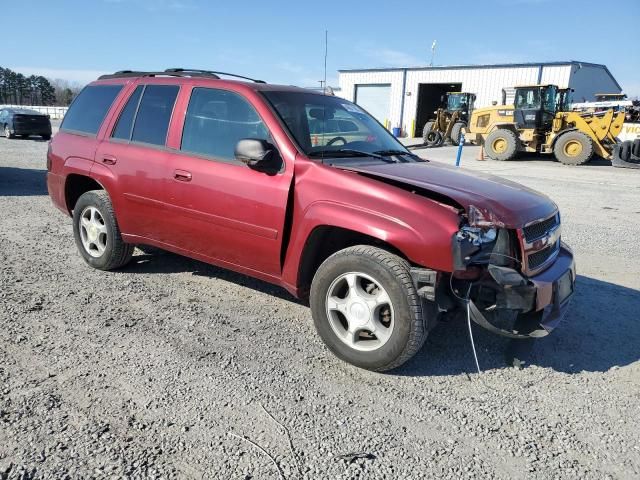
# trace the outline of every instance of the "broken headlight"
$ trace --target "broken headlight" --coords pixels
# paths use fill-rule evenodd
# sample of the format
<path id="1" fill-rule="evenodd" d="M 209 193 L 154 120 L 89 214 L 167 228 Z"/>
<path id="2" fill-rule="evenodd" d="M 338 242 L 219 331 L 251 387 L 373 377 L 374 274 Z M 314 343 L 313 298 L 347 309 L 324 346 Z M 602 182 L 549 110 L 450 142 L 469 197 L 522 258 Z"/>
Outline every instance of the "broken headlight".
<path id="1" fill-rule="evenodd" d="M 455 270 L 464 270 L 471 264 L 485 264 L 492 263 L 502 265 L 506 257 L 510 258 L 509 243 L 509 233 L 502 222 L 491 212 L 471 205 L 468 210 L 466 224 L 462 226 L 454 236 L 453 243 L 454 265 Z"/>

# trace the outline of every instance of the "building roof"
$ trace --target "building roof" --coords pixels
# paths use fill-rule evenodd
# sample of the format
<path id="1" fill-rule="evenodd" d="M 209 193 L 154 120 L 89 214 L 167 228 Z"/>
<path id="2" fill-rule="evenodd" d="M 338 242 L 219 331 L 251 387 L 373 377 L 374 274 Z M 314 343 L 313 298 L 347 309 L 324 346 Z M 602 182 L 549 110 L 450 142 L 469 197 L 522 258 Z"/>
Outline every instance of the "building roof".
<path id="1" fill-rule="evenodd" d="M 568 60 L 566 61 L 536 62 L 510 63 L 492 64 L 445 65 L 431 66 L 386 67 L 372 68 L 338 69 L 338 73 L 379 72 L 417 71 L 440 70 L 475 69 L 515 68 L 530 67 L 535 67 L 539 68 L 549 66 L 589 66 L 604 69 L 621 91 L 621 87 L 615 78 L 604 64 L 599 64 L 574 60 Z"/>
<path id="2" fill-rule="evenodd" d="M 582 65 L 593 66 L 607 69 L 606 65 L 572 60 L 566 61 L 540 62 L 509 63 L 493 64 L 473 64 L 451 65 L 423 66 L 391 67 L 360 68 L 350 69 L 339 69 L 338 72 L 352 72 L 387 71 L 420 70 L 438 70 L 461 69 L 474 69 L 497 68 L 539 67 L 550 66 L 557 66 Z"/>

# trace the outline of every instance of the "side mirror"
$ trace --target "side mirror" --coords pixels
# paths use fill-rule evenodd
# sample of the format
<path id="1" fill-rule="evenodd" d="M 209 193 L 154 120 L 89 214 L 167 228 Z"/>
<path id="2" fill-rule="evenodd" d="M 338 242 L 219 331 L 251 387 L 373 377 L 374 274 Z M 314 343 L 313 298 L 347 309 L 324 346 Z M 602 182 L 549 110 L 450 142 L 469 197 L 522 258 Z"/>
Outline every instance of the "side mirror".
<path id="1" fill-rule="evenodd" d="M 235 148 L 235 158 L 240 161 L 253 168 L 263 168 L 272 166 L 273 161 L 277 154 L 274 146 L 265 140 L 249 138 L 245 138 L 238 141 Z"/>

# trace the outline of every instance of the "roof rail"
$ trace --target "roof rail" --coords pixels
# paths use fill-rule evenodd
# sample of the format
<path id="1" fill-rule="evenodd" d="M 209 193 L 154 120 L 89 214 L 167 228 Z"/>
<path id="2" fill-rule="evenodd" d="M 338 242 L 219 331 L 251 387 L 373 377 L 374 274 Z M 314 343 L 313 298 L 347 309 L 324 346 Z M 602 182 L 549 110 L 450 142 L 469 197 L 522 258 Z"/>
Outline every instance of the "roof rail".
<path id="1" fill-rule="evenodd" d="M 171 68 L 164 71 L 168 74 L 183 74 L 187 75 L 194 74 L 211 75 L 216 76 L 221 75 L 233 77 L 251 81 L 257 83 L 266 83 L 265 81 L 252 78 L 245 76 L 225 72 L 204 70 L 199 69 L 177 68 Z"/>
<path id="2" fill-rule="evenodd" d="M 164 76 L 187 77 L 207 77 L 217 79 L 221 78 L 217 76 L 217 75 L 203 71 L 200 72 L 196 71 L 180 71 L 176 69 L 172 71 L 174 69 L 170 69 L 163 71 L 141 71 L 123 70 L 110 74 L 101 75 L 97 80 L 133 77 L 143 77 Z"/>

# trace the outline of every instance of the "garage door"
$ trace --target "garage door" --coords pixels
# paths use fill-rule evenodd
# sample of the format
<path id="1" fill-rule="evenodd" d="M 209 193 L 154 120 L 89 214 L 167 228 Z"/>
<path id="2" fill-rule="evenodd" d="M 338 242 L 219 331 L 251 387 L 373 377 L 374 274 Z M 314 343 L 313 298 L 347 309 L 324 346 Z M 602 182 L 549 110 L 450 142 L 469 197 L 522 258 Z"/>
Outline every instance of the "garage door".
<path id="1" fill-rule="evenodd" d="M 377 119 L 383 125 L 389 120 L 391 84 L 378 84 L 370 85 L 356 85 L 355 92 L 355 103 L 361 106 Z"/>

